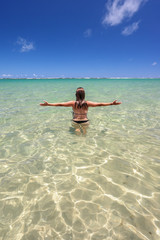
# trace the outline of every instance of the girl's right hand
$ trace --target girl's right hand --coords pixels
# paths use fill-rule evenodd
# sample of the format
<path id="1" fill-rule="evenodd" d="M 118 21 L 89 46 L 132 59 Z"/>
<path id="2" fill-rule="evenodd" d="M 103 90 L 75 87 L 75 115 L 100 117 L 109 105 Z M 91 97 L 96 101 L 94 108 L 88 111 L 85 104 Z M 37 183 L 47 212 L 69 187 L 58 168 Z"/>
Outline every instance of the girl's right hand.
<path id="1" fill-rule="evenodd" d="M 117 102 L 117 100 L 116 100 L 112 102 L 112 105 L 117 105 L 121 104 L 121 102 Z"/>
<path id="2" fill-rule="evenodd" d="M 40 103 L 41 106 L 48 106 L 49 105 L 47 101 L 44 101 L 44 103 Z"/>

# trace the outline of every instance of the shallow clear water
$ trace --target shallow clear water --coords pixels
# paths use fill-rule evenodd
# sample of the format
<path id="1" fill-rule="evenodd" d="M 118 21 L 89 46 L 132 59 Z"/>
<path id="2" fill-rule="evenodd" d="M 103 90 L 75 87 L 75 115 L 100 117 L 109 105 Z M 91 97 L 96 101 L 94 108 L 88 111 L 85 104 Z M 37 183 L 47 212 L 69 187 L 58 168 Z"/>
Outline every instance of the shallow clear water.
<path id="1" fill-rule="evenodd" d="M 99 240 L 103 239 L 112 240 L 128 240 L 149 239 L 156 240 L 160 239 L 160 104 L 160 80 L 75 80 L 0 80 L 0 220 L 0 239 L 11 240 L 61 240 Z M 86 99 L 91 101 L 110 102 L 116 99 L 123 101 L 122 105 L 89 109 L 88 116 L 90 120 L 90 125 L 86 136 L 82 135 L 76 136 L 71 124 L 71 108 L 42 107 L 38 104 L 44 100 L 51 102 L 61 102 L 74 100 L 76 87 L 83 86 L 86 91 Z"/>

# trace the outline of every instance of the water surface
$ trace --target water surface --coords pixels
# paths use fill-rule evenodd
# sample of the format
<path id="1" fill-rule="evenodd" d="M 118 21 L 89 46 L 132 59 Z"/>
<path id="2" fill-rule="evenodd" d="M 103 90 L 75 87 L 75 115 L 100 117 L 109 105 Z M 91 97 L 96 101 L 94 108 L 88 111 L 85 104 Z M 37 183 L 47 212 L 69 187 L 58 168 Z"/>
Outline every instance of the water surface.
<path id="1" fill-rule="evenodd" d="M 103 239 L 110 240 L 156 240 L 160 239 L 160 104 L 160 80 L 139 79 L 132 79 L 106 80 L 102 79 L 94 80 L 75 79 L 71 80 L 61 79 L 63 80 L 0 80 L 0 196 L 0 239 L 5 240 L 84 240 L 99 240 Z M 106 107 L 90 108 L 88 114 L 90 125 L 86 136 L 82 135 L 76 136 L 71 124 L 71 108 L 42 107 L 38 104 L 44 100 L 51 102 L 61 102 L 74 100 L 76 87 L 84 87 L 86 91 L 86 99 L 91 101 L 110 102 L 116 99 L 123 102 L 122 105 Z"/>

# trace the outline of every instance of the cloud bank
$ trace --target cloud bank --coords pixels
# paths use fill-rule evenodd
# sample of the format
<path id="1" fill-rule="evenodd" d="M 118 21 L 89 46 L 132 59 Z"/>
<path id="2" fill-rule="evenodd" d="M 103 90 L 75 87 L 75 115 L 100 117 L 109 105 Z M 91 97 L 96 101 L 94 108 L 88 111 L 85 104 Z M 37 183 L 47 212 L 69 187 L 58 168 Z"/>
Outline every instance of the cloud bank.
<path id="1" fill-rule="evenodd" d="M 10 74 L 2 74 L 2 77 L 7 78 L 12 77 L 12 75 Z"/>
<path id="2" fill-rule="evenodd" d="M 104 18 L 102 23 L 106 25 L 114 26 L 119 24 L 123 22 L 123 20 L 127 18 L 131 18 L 139 9 L 141 5 L 147 1 L 148 0 L 108 0 L 106 4 L 107 11 Z"/>
<path id="3" fill-rule="evenodd" d="M 138 27 L 139 29 L 139 21 L 137 22 L 135 22 L 128 26 L 124 28 L 124 31 L 123 29 L 122 34 L 126 36 L 130 35 L 134 32 L 137 31 Z"/>
<path id="4" fill-rule="evenodd" d="M 28 52 L 35 49 L 33 42 L 27 42 L 27 40 L 21 37 L 19 37 L 16 43 L 20 46 L 20 52 Z"/>

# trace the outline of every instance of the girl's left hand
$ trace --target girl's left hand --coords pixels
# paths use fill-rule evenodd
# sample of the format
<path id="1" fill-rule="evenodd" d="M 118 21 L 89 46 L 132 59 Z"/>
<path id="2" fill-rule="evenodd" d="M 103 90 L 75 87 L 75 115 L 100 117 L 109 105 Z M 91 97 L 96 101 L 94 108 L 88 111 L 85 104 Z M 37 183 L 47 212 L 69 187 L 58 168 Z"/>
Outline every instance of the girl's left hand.
<path id="1" fill-rule="evenodd" d="M 40 103 L 41 106 L 48 106 L 49 105 L 47 101 L 44 101 L 44 103 Z"/>

